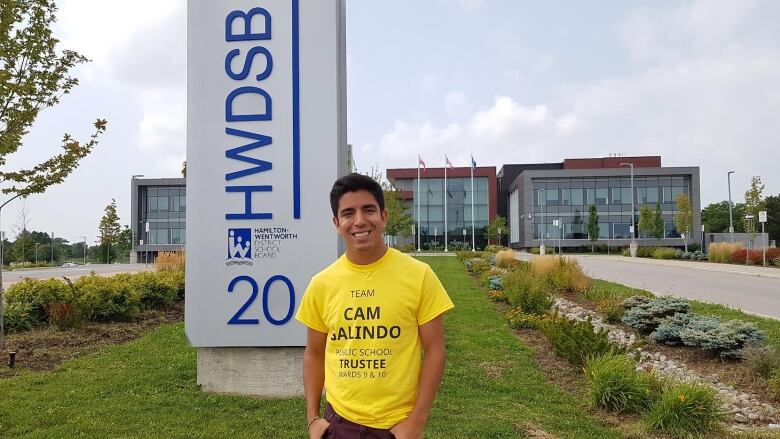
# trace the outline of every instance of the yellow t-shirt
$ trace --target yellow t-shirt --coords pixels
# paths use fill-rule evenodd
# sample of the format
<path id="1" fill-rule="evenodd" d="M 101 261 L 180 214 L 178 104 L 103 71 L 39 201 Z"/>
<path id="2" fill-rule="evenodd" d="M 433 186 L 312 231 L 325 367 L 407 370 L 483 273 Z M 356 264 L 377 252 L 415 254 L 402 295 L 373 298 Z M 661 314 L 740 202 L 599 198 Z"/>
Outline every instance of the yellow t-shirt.
<path id="1" fill-rule="evenodd" d="M 439 280 L 428 265 L 394 249 L 390 248 L 380 260 L 368 265 L 354 265 L 343 255 L 335 262 L 313 277 L 303 297 L 296 319 L 310 328 L 328 334 L 325 358 L 325 386 L 327 399 L 337 413 L 350 421 L 375 428 L 389 428 L 407 418 L 412 410 L 416 399 L 421 365 L 421 344 L 418 327 L 434 319 L 454 306 Z"/>

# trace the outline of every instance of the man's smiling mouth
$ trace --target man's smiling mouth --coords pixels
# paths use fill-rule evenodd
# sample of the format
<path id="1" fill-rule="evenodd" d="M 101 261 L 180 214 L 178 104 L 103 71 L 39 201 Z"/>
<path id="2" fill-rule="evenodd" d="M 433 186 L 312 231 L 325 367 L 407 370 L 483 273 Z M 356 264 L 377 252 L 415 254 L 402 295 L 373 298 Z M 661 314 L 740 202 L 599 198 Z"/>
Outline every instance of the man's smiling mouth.
<path id="1" fill-rule="evenodd" d="M 367 237 L 370 233 L 370 231 L 365 231 L 361 232 L 358 232 L 352 233 L 353 236 L 358 238 Z"/>

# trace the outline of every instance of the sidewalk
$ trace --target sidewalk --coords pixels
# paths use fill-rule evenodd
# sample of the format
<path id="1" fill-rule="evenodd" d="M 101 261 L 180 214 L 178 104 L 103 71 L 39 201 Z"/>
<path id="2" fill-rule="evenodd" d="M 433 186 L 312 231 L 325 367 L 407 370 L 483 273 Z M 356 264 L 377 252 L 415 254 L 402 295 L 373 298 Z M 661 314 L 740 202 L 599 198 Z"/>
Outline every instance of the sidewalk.
<path id="1" fill-rule="evenodd" d="M 677 260 L 663 260 L 648 258 L 632 258 L 623 256 L 601 255 L 573 254 L 566 255 L 564 252 L 564 256 L 569 256 L 607 260 L 616 262 L 633 263 L 641 263 L 673 267 L 685 268 L 709 271 L 713 271 L 750 276 L 780 279 L 780 269 L 773 267 L 751 266 L 735 264 L 713 263 L 701 261 Z"/>

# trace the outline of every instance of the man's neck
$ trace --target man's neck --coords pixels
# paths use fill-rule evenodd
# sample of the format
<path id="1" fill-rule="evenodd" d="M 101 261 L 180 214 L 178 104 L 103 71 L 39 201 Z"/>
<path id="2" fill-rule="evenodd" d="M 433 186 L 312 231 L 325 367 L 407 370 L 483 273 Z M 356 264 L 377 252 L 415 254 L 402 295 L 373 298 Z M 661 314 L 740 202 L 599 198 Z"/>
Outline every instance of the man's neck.
<path id="1" fill-rule="evenodd" d="M 352 263 L 356 265 L 368 265 L 378 261 L 387 253 L 388 249 L 387 245 L 383 244 L 381 248 L 371 252 L 359 252 L 355 251 L 351 252 L 348 249 L 346 252 L 346 256 L 348 260 Z"/>

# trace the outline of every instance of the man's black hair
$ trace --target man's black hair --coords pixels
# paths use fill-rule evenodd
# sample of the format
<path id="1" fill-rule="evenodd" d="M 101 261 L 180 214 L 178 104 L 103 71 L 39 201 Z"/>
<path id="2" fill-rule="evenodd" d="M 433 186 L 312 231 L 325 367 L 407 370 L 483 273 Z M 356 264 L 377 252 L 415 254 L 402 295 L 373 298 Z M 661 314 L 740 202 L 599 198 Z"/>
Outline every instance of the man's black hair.
<path id="1" fill-rule="evenodd" d="M 352 173 L 338 179 L 333 185 L 330 195 L 330 203 L 334 217 L 338 217 L 338 212 L 339 202 L 342 196 L 349 192 L 355 192 L 361 190 L 365 190 L 372 194 L 378 203 L 380 211 L 383 211 L 385 207 L 385 202 L 382 187 L 373 178 L 357 173 Z"/>

